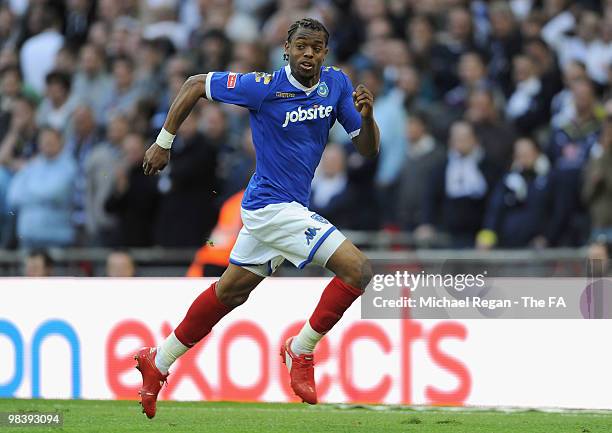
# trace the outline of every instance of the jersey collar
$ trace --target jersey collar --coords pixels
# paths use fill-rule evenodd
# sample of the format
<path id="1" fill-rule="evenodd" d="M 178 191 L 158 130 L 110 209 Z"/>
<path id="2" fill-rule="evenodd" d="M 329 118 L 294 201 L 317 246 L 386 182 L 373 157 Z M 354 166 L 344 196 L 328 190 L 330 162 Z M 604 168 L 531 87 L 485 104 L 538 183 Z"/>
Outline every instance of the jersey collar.
<path id="1" fill-rule="evenodd" d="M 288 63 L 285 67 L 285 71 L 288 79 L 291 84 L 295 87 L 305 92 L 308 97 L 319 85 L 320 81 L 320 80 L 314 85 L 312 87 L 308 88 L 303 85 L 292 75 L 290 66 Z"/>

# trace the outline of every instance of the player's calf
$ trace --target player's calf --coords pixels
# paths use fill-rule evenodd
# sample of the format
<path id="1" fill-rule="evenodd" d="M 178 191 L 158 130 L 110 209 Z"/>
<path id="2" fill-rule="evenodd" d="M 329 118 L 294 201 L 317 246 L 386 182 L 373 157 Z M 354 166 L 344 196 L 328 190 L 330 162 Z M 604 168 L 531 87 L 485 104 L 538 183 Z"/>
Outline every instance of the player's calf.
<path id="1" fill-rule="evenodd" d="M 303 401 L 312 404 L 317 404 L 316 386 L 314 376 L 314 350 L 316 345 L 331 328 L 339 321 L 343 314 L 358 297 L 363 293 L 361 289 L 348 285 L 338 277 L 334 277 L 325 289 L 317 306 L 310 319 L 306 322 L 298 335 L 287 340 L 281 349 L 281 356 L 288 369 L 290 376 L 290 383 L 293 390 Z"/>

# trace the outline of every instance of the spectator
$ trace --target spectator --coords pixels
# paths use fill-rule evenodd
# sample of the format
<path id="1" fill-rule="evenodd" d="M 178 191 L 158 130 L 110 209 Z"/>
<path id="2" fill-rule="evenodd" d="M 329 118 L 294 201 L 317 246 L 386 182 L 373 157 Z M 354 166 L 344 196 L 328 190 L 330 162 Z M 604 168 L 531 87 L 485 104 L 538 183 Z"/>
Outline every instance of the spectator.
<path id="1" fill-rule="evenodd" d="M 10 65 L 0 70 L 0 141 L 4 137 L 9 127 L 14 101 L 19 97 L 22 91 L 22 77 L 18 66 L 14 65 Z"/>
<path id="2" fill-rule="evenodd" d="M 408 23 L 406 33 L 408 36 L 408 41 L 410 45 L 410 49 L 413 54 L 415 66 L 419 68 L 420 71 L 429 71 L 431 55 L 434 43 L 434 26 L 428 16 L 419 14 L 412 17 Z"/>
<path id="3" fill-rule="evenodd" d="M 150 98 L 157 98 L 163 87 L 165 77 L 164 68 L 165 59 L 169 58 L 175 51 L 171 41 L 167 38 L 157 38 L 159 39 L 146 40 L 141 43 L 142 46 L 137 58 L 137 66 L 135 70 L 135 80 L 143 90 L 143 97 Z"/>
<path id="4" fill-rule="evenodd" d="M 173 155 L 168 167 L 162 172 L 158 181 L 159 203 L 155 235 L 155 244 L 165 247 L 200 247 L 216 223 L 217 213 L 213 202 L 218 188 L 216 180 L 217 162 L 217 149 L 214 143 L 197 130 L 197 120 L 200 113 L 197 107 L 187 117 L 179 130 L 173 145 Z"/>
<path id="5" fill-rule="evenodd" d="M 96 21 L 90 26 L 87 41 L 90 44 L 94 46 L 103 53 L 108 54 L 107 50 L 108 42 L 110 38 L 110 26 L 107 22 L 103 21 Z"/>
<path id="6" fill-rule="evenodd" d="M 53 272 L 53 261 L 47 251 L 43 249 L 36 249 L 29 252 L 26 257 L 24 263 L 24 277 L 35 277 L 39 278 L 52 276 Z"/>
<path id="7" fill-rule="evenodd" d="M 316 172 L 312 182 L 310 205 L 311 210 L 332 221 L 339 227 L 345 227 L 351 214 L 351 191 L 349 187 L 346 166 L 346 157 L 343 147 L 335 143 L 329 143 L 324 151 L 320 165 Z"/>
<path id="8" fill-rule="evenodd" d="M 576 246 L 584 243 L 588 224 L 586 212 L 582 205 L 580 198 L 581 184 L 581 174 L 593 147 L 597 141 L 600 133 L 603 111 L 597 102 L 592 83 L 587 80 L 578 80 L 571 87 L 576 109 L 576 116 L 563 127 L 552 131 L 552 138 L 549 148 L 549 155 L 554 168 L 551 180 L 553 194 L 552 198 L 553 216 L 548 228 L 547 238 L 552 245 Z"/>
<path id="9" fill-rule="evenodd" d="M 584 64 L 574 60 L 567 63 L 563 69 L 563 89 L 554 96 L 551 103 L 551 125 L 555 128 L 560 128 L 571 122 L 571 120 L 575 117 L 576 113 L 575 103 L 571 89 L 572 85 L 577 81 L 587 79 L 586 68 Z"/>
<path id="10" fill-rule="evenodd" d="M 389 205 L 396 207 L 395 213 L 395 223 L 400 229 L 413 231 L 422 220 L 423 191 L 426 187 L 428 177 L 434 168 L 438 167 L 444 159 L 444 151 L 429 133 L 427 121 L 423 114 L 417 113 L 412 113 L 406 124 L 407 147 L 397 188 L 393 188 L 396 192 Z"/>
<path id="11" fill-rule="evenodd" d="M 229 40 L 223 32 L 218 30 L 210 30 L 200 36 L 196 35 L 195 39 L 196 53 L 196 64 L 200 65 L 203 71 L 225 70 L 230 59 L 231 55 L 231 45 Z"/>
<path id="12" fill-rule="evenodd" d="M 78 231 L 80 245 L 85 241 L 86 207 L 86 190 L 87 186 L 86 169 L 86 163 L 96 146 L 100 143 L 101 139 L 95 121 L 93 110 L 89 106 L 81 105 L 75 109 L 72 119 L 71 131 L 66 141 L 66 147 L 65 151 L 70 153 L 76 162 L 78 171 L 74 191 L 73 204 L 74 208 L 73 215 L 73 221 Z"/>
<path id="13" fill-rule="evenodd" d="M 123 141 L 130 131 L 129 121 L 126 116 L 116 115 L 110 121 L 106 133 L 106 139 L 92 150 L 85 162 L 85 178 L 86 182 L 85 209 L 87 236 L 93 244 L 98 245 L 110 246 L 119 244 L 117 237 L 117 219 L 105 210 L 105 203 L 111 194 L 114 184 L 113 173 L 117 166 L 121 165 L 122 154 L 121 147 Z"/>
<path id="14" fill-rule="evenodd" d="M 487 89 L 493 86 L 489 83 L 486 77 L 486 69 L 482 59 L 478 53 L 474 52 L 467 52 L 462 54 L 459 60 L 458 67 L 459 84 L 445 94 L 444 99 L 446 106 L 454 111 L 464 112 L 468 96 L 471 92 L 480 89 Z"/>
<path id="15" fill-rule="evenodd" d="M 548 44 L 554 47 L 558 55 L 562 67 L 574 59 L 586 64 L 590 78 L 603 85 L 607 80 L 606 66 L 612 61 L 612 50 L 601 40 L 599 31 L 601 23 L 600 17 L 595 12 L 585 10 L 577 16 L 569 11 L 565 11 L 548 22 L 542 31 L 542 35 Z"/>
<path id="16" fill-rule="evenodd" d="M 12 111 L 8 130 L 0 143 L 0 170 L 7 170 L 12 173 L 18 171 L 36 152 L 36 139 L 38 131 L 35 120 L 35 104 L 29 99 L 22 96 L 17 96 L 12 104 Z"/>
<path id="17" fill-rule="evenodd" d="M 459 81 L 457 73 L 457 65 L 462 54 L 470 51 L 474 51 L 477 47 L 473 39 L 473 31 L 472 20 L 469 11 L 460 7 L 456 7 L 449 10 L 446 16 L 446 28 L 447 32 L 443 33 L 441 39 L 434 47 L 431 54 L 431 62 L 430 64 L 436 87 L 440 95 L 443 95 L 457 85 Z"/>
<path id="18" fill-rule="evenodd" d="M 64 32 L 67 43 L 75 47 L 79 47 L 86 41 L 89 27 L 92 23 L 95 15 L 95 2 L 92 0 L 80 0 L 76 1 L 70 1 L 66 2 L 66 6 Z"/>
<path id="19" fill-rule="evenodd" d="M 69 124 L 71 115 L 72 115 L 76 106 L 76 101 L 70 97 L 71 79 L 69 75 L 63 72 L 53 71 L 46 76 L 46 95 L 38 108 L 36 118 L 38 126 L 49 126 L 62 132 L 65 133 Z"/>
<path id="20" fill-rule="evenodd" d="M 603 109 L 598 103 L 592 83 L 584 78 L 573 82 L 571 86 L 571 90 L 576 112 L 574 116 L 560 128 L 551 130 L 552 140 L 549 147 L 551 160 L 558 169 L 581 169 L 584 165 L 593 146 L 597 141 L 601 128 L 601 122 L 604 115 Z"/>
<path id="21" fill-rule="evenodd" d="M 431 84 L 430 77 L 421 77 L 418 70 L 412 66 L 406 65 L 398 68 L 395 87 L 392 91 L 398 92 L 403 102 L 403 108 L 408 113 L 416 111 L 427 111 L 433 99 L 433 92 L 431 89 Z"/>
<path id="22" fill-rule="evenodd" d="M 524 52 L 531 60 L 535 68 L 536 74 L 539 77 L 542 84 L 542 90 L 543 104 L 548 108 L 554 95 L 561 91 L 563 86 L 561 69 L 559 68 L 557 59 L 554 53 L 546 43 L 540 38 L 532 38 L 524 41 Z"/>
<path id="23" fill-rule="evenodd" d="M 46 78 L 54 66 L 56 55 L 63 45 L 64 39 L 60 31 L 62 23 L 57 7 L 51 4 L 46 5 L 41 4 L 33 6 L 41 15 L 41 27 L 40 32 L 28 38 L 20 49 L 20 62 L 24 76 L 25 83 L 33 88 L 39 95 L 43 93 L 45 86 Z"/>
<path id="24" fill-rule="evenodd" d="M 123 159 L 124 163 L 115 168 L 115 184 L 112 194 L 105 202 L 105 210 L 119 219 L 118 233 L 119 245 L 126 247 L 147 247 L 153 245 L 153 231 L 158 200 L 157 179 L 152 177 L 145 176 L 142 169 L 142 162 L 145 150 L 144 145 L 144 138 L 138 134 L 130 133 L 124 139 L 122 143 Z"/>
<path id="25" fill-rule="evenodd" d="M 529 133 L 544 124 L 548 118 L 550 101 L 546 104 L 544 90 L 540 77 L 537 76 L 535 66 L 531 58 L 525 55 L 518 55 L 513 60 L 513 77 L 515 86 L 506 106 L 506 116 L 520 133 Z"/>
<path id="26" fill-rule="evenodd" d="M 509 169 L 512 159 L 512 152 L 513 144 L 516 134 L 512 126 L 502 121 L 495 106 L 493 94 L 489 91 L 484 89 L 473 91 L 469 96 L 468 101 L 468 107 L 465 113 L 465 120 L 469 121 L 472 125 L 479 142 L 482 146 L 486 156 L 498 167 L 505 169 Z"/>
<path id="27" fill-rule="evenodd" d="M 55 59 L 54 66 L 54 70 L 68 74 L 72 78 L 77 69 L 78 58 L 78 53 L 74 47 L 68 45 L 64 45 L 57 53 Z"/>
<path id="28" fill-rule="evenodd" d="M 82 47 L 80 52 L 79 67 L 74 79 L 74 83 L 72 87 L 72 94 L 79 104 L 87 105 L 93 108 L 96 118 L 97 123 L 102 123 L 104 120 L 104 102 L 112 90 L 112 82 L 110 77 L 105 70 L 105 52 L 98 47 L 92 44 L 87 44 Z"/>
<path id="29" fill-rule="evenodd" d="M 8 4 L 4 3 L 0 7 L 0 49 L 7 48 L 12 48 L 16 45 L 18 37 L 18 29 L 16 15 L 11 10 L 11 8 Z"/>
<path id="30" fill-rule="evenodd" d="M 377 186 L 384 190 L 397 180 L 405 147 L 403 127 L 407 115 L 403 107 L 403 96 L 401 91 L 392 91 L 383 95 L 382 71 L 375 69 L 363 70 L 360 76 L 360 80 L 373 94 L 375 98 L 374 107 L 374 115 L 380 130 L 380 153 L 376 179 Z"/>
<path id="31" fill-rule="evenodd" d="M 20 171 L 15 176 L 9 188 L 8 197 L 9 206 L 17 211 L 17 232 L 20 246 L 26 248 L 49 247 L 63 247 L 71 245 L 74 241 L 75 233 L 71 220 L 72 202 L 72 193 L 77 171 L 76 164 L 70 155 L 62 152 L 63 144 L 62 133 L 58 130 L 48 127 L 41 129 L 39 140 L 40 153 Z"/>
<path id="32" fill-rule="evenodd" d="M 6 200 L 11 179 L 16 172 L 21 169 L 36 152 L 36 142 L 37 130 L 34 118 L 34 104 L 24 97 L 19 96 L 13 101 L 8 130 L 0 143 L 0 248 L 11 243 L 14 225 L 14 218 L 8 211 Z"/>
<path id="33" fill-rule="evenodd" d="M 105 122 L 108 122 L 112 116 L 120 113 L 127 114 L 134 108 L 138 100 L 143 94 L 143 90 L 135 79 L 134 72 L 134 64 L 130 57 L 119 57 L 114 60 L 112 69 L 113 73 L 112 83 L 112 87 L 109 95 L 105 98 L 104 111 L 106 115 Z"/>
<path id="34" fill-rule="evenodd" d="M 547 159 L 540 151 L 535 141 L 529 138 L 520 138 L 514 144 L 514 160 L 511 168 L 503 177 L 490 196 L 483 224 L 483 229 L 479 233 L 477 239 L 477 248 L 486 249 L 496 246 L 507 248 L 527 247 L 535 241 L 539 236 L 543 236 L 548 202 L 548 177 L 550 165 Z"/>
<path id="35" fill-rule="evenodd" d="M 127 251 L 118 250 L 110 253 L 107 258 L 106 263 L 106 273 L 107 277 L 116 278 L 131 278 L 136 276 L 136 266 L 133 258 Z"/>
<path id="36" fill-rule="evenodd" d="M 489 77 L 499 85 L 505 95 L 510 96 L 512 85 L 512 66 L 509 60 L 513 58 L 520 53 L 522 46 L 522 37 L 517 25 L 515 18 L 510 5 L 504 1 L 494 1 L 489 8 L 491 27 L 491 35 L 488 40 L 486 47 L 487 54 L 489 59 L 488 68 Z"/>
<path id="37" fill-rule="evenodd" d="M 588 206 L 591 219 L 591 237 L 592 241 L 604 239 L 607 243 L 612 243 L 612 99 L 606 103 L 606 118 L 599 142 L 593 149 L 590 159 L 585 169 L 584 182 L 582 189 L 582 196 L 584 203 Z"/>
<path id="38" fill-rule="evenodd" d="M 449 233 L 452 248 L 464 248 L 474 246 L 476 234 L 481 227 L 487 197 L 491 187 L 496 182 L 497 168 L 486 157 L 470 124 L 464 121 L 457 121 L 451 127 L 449 142 L 449 149 L 446 160 L 432 171 L 425 193 L 422 224 L 415 231 L 416 238 L 425 241 L 432 239 L 438 230 Z"/>

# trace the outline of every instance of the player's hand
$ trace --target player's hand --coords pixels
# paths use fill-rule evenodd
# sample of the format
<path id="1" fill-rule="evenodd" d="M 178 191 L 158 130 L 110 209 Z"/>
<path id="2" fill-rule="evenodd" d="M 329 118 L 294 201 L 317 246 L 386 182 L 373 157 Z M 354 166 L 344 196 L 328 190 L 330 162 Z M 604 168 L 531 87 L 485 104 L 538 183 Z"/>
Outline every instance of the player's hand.
<path id="1" fill-rule="evenodd" d="M 363 84 L 359 84 L 353 93 L 353 100 L 356 108 L 360 113 L 362 117 L 372 117 L 373 113 L 373 109 L 374 99 L 372 92 L 368 89 Z"/>
<path id="2" fill-rule="evenodd" d="M 168 163 L 170 159 L 170 149 L 165 149 L 161 147 L 155 143 L 153 143 L 146 152 L 144 157 L 143 166 L 144 174 L 148 176 L 158 174 Z"/>

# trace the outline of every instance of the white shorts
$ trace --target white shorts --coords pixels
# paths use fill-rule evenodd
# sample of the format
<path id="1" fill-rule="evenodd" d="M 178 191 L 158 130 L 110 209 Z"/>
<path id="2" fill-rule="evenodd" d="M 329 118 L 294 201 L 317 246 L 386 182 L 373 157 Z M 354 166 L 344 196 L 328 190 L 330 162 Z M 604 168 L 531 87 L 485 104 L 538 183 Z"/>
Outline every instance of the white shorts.
<path id="1" fill-rule="evenodd" d="M 241 214 L 243 225 L 230 255 L 230 263 L 243 267 L 260 276 L 270 276 L 286 258 L 300 269 L 312 262 L 324 266 L 335 251 L 346 238 L 339 230 L 328 221 L 297 202 L 283 203 L 271 204 L 256 210 L 249 210 L 241 209 Z"/>

